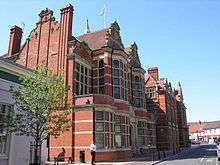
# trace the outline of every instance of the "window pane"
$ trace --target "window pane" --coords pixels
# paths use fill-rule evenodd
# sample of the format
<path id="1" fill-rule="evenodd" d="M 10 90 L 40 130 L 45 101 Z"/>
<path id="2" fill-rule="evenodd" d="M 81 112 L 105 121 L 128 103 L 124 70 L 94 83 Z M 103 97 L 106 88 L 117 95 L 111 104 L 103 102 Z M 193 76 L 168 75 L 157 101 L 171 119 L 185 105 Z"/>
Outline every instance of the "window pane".
<path id="1" fill-rule="evenodd" d="M 104 94 L 104 88 L 105 90 L 104 86 L 100 86 L 99 89 L 99 94 Z"/>
<path id="2" fill-rule="evenodd" d="M 122 146 L 121 139 L 122 136 L 120 134 L 116 134 L 115 137 L 115 143 L 117 148 L 120 148 Z"/>
<path id="3" fill-rule="evenodd" d="M 115 132 L 120 133 L 122 131 L 121 126 L 122 125 L 115 125 Z"/>
<path id="4" fill-rule="evenodd" d="M 99 68 L 103 68 L 104 66 L 104 60 L 102 59 L 100 60 L 99 61 Z"/>
<path id="5" fill-rule="evenodd" d="M 95 136 L 96 140 L 97 149 L 103 148 L 104 146 L 104 134 L 102 133 L 96 133 L 96 138 Z"/>
<path id="6" fill-rule="evenodd" d="M 114 85 L 119 85 L 119 78 L 114 78 Z"/>
<path id="7" fill-rule="evenodd" d="M 102 111 L 98 111 L 94 113 L 96 113 L 96 120 L 104 120 L 104 113 Z"/>
<path id="8" fill-rule="evenodd" d="M 80 82 L 83 83 L 84 83 L 84 75 L 82 73 L 81 76 Z"/>
<path id="9" fill-rule="evenodd" d="M 76 69 L 79 73 L 80 69 L 80 64 L 77 63 L 76 65 Z"/>
<path id="10" fill-rule="evenodd" d="M 99 78 L 99 85 L 104 85 L 104 76 L 103 78 Z"/>
<path id="11" fill-rule="evenodd" d="M 114 69 L 114 76 L 117 77 L 119 76 L 119 69 Z"/>
<path id="12" fill-rule="evenodd" d="M 83 95 L 83 84 L 81 84 L 80 87 L 80 95 Z"/>
<path id="13" fill-rule="evenodd" d="M 76 95 L 79 95 L 79 84 L 80 83 L 76 82 L 76 87 L 75 91 Z"/>
<path id="14" fill-rule="evenodd" d="M 88 89 L 86 85 L 84 87 L 84 94 L 85 94 L 89 93 L 87 91 Z"/>
<path id="15" fill-rule="evenodd" d="M 99 70 L 99 77 L 105 76 L 104 75 L 104 68 L 100 69 Z"/>
<path id="16" fill-rule="evenodd" d="M 139 83 L 140 81 L 139 82 L 139 77 L 137 76 L 135 76 L 135 83 Z"/>
<path id="17" fill-rule="evenodd" d="M 113 63 L 113 67 L 115 68 L 119 68 L 119 61 L 118 60 L 114 60 Z"/>
<path id="18" fill-rule="evenodd" d="M 118 87 L 114 87 L 114 97 L 118 99 L 120 98 L 120 88 Z"/>
<path id="19" fill-rule="evenodd" d="M 96 131 L 103 132 L 104 132 L 104 123 L 102 122 L 97 122 L 96 125 Z"/>
<path id="20" fill-rule="evenodd" d="M 80 73 L 76 72 L 76 80 L 79 81 L 79 74 Z"/>
<path id="21" fill-rule="evenodd" d="M 86 80 L 88 80 L 86 76 L 85 78 L 85 82 L 83 83 L 88 84 L 88 81 Z"/>
<path id="22" fill-rule="evenodd" d="M 84 67 L 85 66 L 81 65 L 81 73 L 84 74 Z"/>
<path id="23" fill-rule="evenodd" d="M 120 123 L 121 121 L 121 119 L 119 115 L 115 115 L 115 121 L 116 123 Z"/>
<path id="24" fill-rule="evenodd" d="M 108 120 L 113 121 L 113 115 L 114 114 L 110 113 L 110 119 Z"/>
<path id="25" fill-rule="evenodd" d="M 85 75 L 88 76 L 88 70 L 85 66 Z"/>

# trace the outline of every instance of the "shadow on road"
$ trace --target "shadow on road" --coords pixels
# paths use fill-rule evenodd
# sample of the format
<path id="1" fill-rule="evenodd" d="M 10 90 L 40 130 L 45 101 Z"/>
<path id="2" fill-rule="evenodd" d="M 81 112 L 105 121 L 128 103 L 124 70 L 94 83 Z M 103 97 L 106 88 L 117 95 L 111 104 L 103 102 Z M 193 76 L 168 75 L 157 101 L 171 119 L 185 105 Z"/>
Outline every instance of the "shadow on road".
<path id="1" fill-rule="evenodd" d="M 185 151 L 184 151 L 181 153 L 177 155 L 173 156 L 166 160 L 169 161 L 175 160 L 190 159 L 207 158 L 216 158 L 217 156 L 216 149 L 217 149 L 215 145 L 201 145 L 199 146 L 198 146 L 189 150 Z"/>

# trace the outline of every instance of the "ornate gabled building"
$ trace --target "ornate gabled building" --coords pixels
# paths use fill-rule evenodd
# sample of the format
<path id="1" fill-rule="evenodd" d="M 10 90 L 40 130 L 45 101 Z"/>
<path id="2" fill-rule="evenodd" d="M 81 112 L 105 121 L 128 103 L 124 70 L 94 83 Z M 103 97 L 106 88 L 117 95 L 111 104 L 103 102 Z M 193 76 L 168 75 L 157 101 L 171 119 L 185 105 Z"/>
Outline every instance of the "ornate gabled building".
<path id="1" fill-rule="evenodd" d="M 184 101 L 182 90 L 182 88 L 180 82 L 178 83 L 178 87 L 175 91 L 177 103 L 177 118 L 179 134 L 179 143 L 180 147 L 185 147 L 189 145 L 189 129 L 187 123 L 186 111 L 186 107 L 183 101 Z"/>
<path id="2" fill-rule="evenodd" d="M 157 67 L 153 68 L 149 68 L 148 73 L 145 84 L 146 88 L 146 92 L 147 108 L 151 112 L 155 112 L 156 122 L 156 126 L 157 148 L 160 151 L 170 151 L 174 153 L 178 151 L 180 147 L 185 147 L 188 145 L 188 141 L 186 115 L 186 109 L 183 102 L 182 88 L 179 85 L 179 89 L 172 88 L 171 83 L 165 78 L 159 78 L 158 69 Z"/>
<path id="3" fill-rule="evenodd" d="M 65 84 L 69 86 L 68 99 L 73 102 L 74 106 L 70 117 L 72 121 L 72 128 L 57 138 L 50 137 L 47 154 L 51 159 L 57 156 L 61 153 L 68 157 L 72 157 L 75 162 L 80 161 L 80 155 L 85 155 L 86 163 L 91 160 L 89 146 L 94 141 L 97 146 L 97 161 L 104 161 L 123 158 L 130 158 L 134 154 L 140 153 L 145 154 L 156 150 L 156 138 L 155 123 L 151 113 L 147 111 L 147 104 L 145 86 L 145 71 L 141 66 L 139 58 L 137 45 L 134 42 L 129 48 L 125 48 L 122 42 L 120 34 L 120 28 L 117 22 L 112 23 L 110 27 L 94 32 L 90 32 L 77 37 L 72 34 L 73 6 L 69 4 L 61 9 L 59 22 L 56 21 L 51 10 L 47 9 L 42 11 L 39 15 L 39 20 L 27 39 L 21 47 L 22 29 L 16 26 L 11 28 L 9 48 L 8 53 L 5 58 L 32 69 L 44 61 L 52 70 L 56 76 L 61 70 L 64 70 Z M 171 132 L 176 132 L 176 123 Z"/>

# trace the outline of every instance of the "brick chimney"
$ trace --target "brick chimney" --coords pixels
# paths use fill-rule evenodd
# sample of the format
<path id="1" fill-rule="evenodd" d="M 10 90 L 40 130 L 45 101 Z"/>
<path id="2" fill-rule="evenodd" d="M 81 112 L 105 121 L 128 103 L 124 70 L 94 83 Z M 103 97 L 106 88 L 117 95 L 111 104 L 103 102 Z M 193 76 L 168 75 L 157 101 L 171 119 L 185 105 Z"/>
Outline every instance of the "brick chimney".
<path id="1" fill-rule="evenodd" d="M 66 56 L 68 49 L 68 40 L 70 40 L 72 36 L 72 30 L 73 12 L 73 6 L 71 4 L 67 4 L 67 5 L 60 9 L 60 38 L 59 45 L 60 43 L 59 50 L 59 65 L 61 69 L 64 69 L 65 64 L 66 60 Z"/>
<path id="2" fill-rule="evenodd" d="M 148 74 L 150 75 L 157 81 L 159 77 L 158 74 L 158 68 L 157 67 L 153 67 L 148 69 Z"/>
<path id="3" fill-rule="evenodd" d="M 10 32 L 10 39 L 9 44 L 8 55 L 9 57 L 14 54 L 18 52 L 19 52 L 21 43 L 22 33 L 22 29 L 19 27 L 15 25 L 16 26 L 11 27 Z"/>

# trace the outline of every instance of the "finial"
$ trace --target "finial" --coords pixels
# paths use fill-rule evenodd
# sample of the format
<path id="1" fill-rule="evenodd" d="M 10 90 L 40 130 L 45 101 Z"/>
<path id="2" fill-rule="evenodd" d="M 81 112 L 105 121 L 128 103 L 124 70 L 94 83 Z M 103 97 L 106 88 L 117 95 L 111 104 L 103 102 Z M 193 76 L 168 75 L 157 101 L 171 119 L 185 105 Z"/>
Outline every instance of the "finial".
<path id="1" fill-rule="evenodd" d="M 86 22 L 86 27 L 85 34 L 90 33 L 91 32 L 89 27 L 88 18 Z"/>

